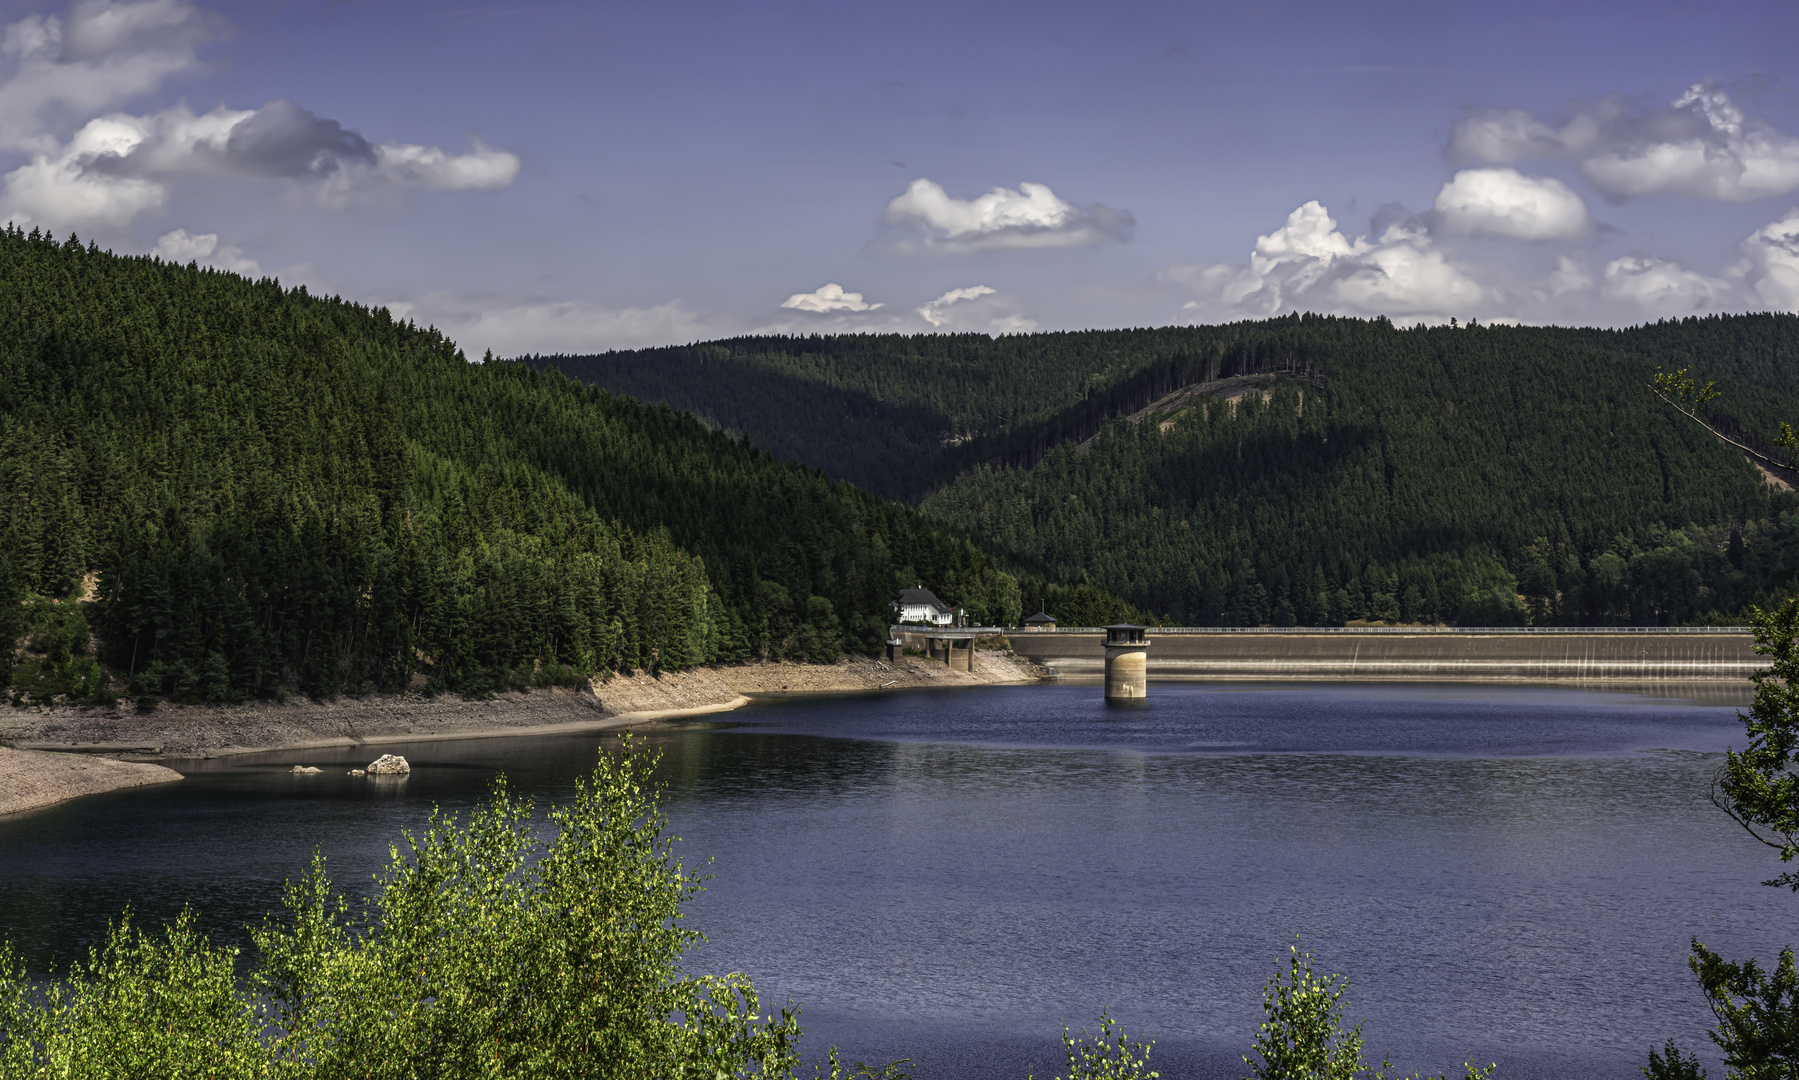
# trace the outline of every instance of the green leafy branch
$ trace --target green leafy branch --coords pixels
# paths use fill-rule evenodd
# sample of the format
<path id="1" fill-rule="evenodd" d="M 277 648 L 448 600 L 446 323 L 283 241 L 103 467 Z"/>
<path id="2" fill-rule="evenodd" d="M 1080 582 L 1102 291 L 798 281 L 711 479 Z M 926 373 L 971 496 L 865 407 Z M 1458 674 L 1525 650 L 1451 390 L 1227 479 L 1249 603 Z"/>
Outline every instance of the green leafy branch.
<path id="1" fill-rule="evenodd" d="M 1781 862 L 1791 862 L 1799 852 L 1799 777 L 1792 771 L 1799 766 L 1799 624 L 1799 598 L 1793 598 L 1774 611 L 1752 611 L 1757 653 L 1770 657 L 1770 666 L 1751 676 L 1757 690 L 1748 714 L 1738 714 L 1750 739 L 1745 750 L 1726 749 L 1726 761 L 1712 785 L 1712 801 L 1758 841 L 1778 851 Z M 1799 873 L 1789 871 L 1763 884 L 1782 885 L 1799 892 Z"/>

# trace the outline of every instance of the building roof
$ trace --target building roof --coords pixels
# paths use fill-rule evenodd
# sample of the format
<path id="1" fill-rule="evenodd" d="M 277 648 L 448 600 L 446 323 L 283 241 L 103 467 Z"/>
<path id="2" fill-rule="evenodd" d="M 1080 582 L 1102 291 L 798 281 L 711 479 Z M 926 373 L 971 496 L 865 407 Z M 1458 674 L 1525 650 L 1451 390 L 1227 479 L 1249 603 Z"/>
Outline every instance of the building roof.
<path id="1" fill-rule="evenodd" d="M 1024 620 L 1024 625 L 1031 625 L 1043 623 L 1054 623 L 1057 621 L 1055 617 L 1044 612 L 1040 612 Z"/>
<path id="2" fill-rule="evenodd" d="M 928 590 L 921 587 L 901 590 L 899 602 L 900 606 L 915 606 L 924 605 L 934 607 L 944 612 L 952 612 L 951 608 L 940 600 Z"/>

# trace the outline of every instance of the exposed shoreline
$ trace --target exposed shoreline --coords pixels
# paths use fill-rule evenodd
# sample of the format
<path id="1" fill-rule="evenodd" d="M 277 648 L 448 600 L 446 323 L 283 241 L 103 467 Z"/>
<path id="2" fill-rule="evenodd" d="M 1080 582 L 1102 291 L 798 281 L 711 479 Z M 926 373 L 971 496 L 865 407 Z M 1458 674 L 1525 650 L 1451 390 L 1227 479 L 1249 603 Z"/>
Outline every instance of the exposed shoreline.
<path id="1" fill-rule="evenodd" d="M 105 757 L 15 749 L 0 747 L 0 816 L 37 809 L 75 798 L 133 787 L 177 781 L 183 778 L 180 773 L 158 764 L 121 761 Z"/>
<path id="2" fill-rule="evenodd" d="M 125 702 L 114 708 L 38 707 L 0 710 L 0 816 L 40 808 L 71 798 L 182 778 L 179 773 L 154 762 L 321 748 L 606 731 L 733 710 L 747 704 L 753 694 L 833 692 L 1040 681 L 1048 672 L 1029 661 L 993 652 L 980 652 L 974 673 L 953 671 L 941 664 L 910 657 L 897 664 L 868 659 L 843 660 L 835 664 L 761 663 L 702 668 L 653 676 L 639 672 L 582 687 L 499 694 L 485 701 L 411 693 L 319 702 L 304 699 L 225 706 L 163 706 L 141 714 Z"/>

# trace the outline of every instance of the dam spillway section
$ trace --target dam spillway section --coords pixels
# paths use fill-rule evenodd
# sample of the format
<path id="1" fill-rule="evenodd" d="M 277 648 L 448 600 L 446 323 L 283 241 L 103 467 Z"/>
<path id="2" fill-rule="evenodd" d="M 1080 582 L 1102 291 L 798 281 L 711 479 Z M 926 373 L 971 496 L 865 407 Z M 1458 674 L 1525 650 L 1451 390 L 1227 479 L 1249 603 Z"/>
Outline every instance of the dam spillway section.
<path id="1" fill-rule="evenodd" d="M 1562 682 L 1660 682 L 1674 680 L 1745 680 L 1768 663 L 1754 652 L 1753 636 L 1747 628 L 1446 628 L 1410 627 L 1243 629 L 1162 627 L 1145 631 L 1155 647 L 1146 651 L 1146 674 L 1149 679 L 1239 680 L 1506 680 Z M 1013 651 L 1065 677 L 1102 677 L 1106 674 L 1107 628 L 1062 628 L 1040 631 L 991 629 L 974 630 L 975 635 L 1004 633 Z"/>

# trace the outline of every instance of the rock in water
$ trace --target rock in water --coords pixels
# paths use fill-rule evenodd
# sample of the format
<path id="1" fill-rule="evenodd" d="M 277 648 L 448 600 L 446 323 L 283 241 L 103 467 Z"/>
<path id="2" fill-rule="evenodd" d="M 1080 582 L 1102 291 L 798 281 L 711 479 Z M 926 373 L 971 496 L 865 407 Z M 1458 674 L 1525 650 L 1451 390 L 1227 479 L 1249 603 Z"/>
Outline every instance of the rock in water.
<path id="1" fill-rule="evenodd" d="M 360 776 L 365 775 L 365 770 L 361 769 L 353 769 L 348 771 L 348 775 L 355 776 Z"/>
<path id="2" fill-rule="evenodd" d="M 384 755 L 366 767 L 366 772 L 371 775 L 392 774 L 402 774 L 410 772 L 410 766 L 404 757 L 393 755 Z"/>
<path id="3" fill-rule="evenodd" d="M 295 774 L 317 774 L 323 771 L 316 767 L 295 765 L 291 771 Z"/>

